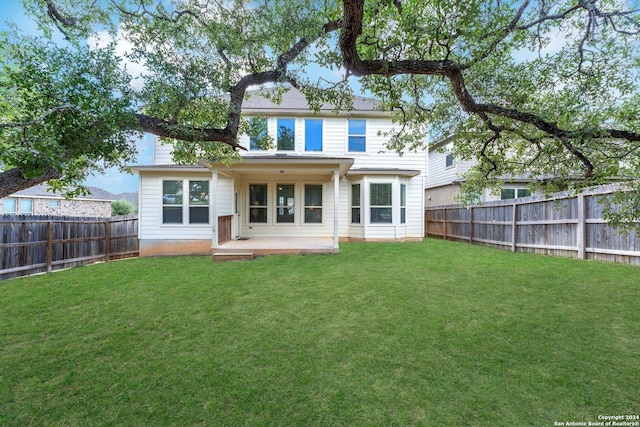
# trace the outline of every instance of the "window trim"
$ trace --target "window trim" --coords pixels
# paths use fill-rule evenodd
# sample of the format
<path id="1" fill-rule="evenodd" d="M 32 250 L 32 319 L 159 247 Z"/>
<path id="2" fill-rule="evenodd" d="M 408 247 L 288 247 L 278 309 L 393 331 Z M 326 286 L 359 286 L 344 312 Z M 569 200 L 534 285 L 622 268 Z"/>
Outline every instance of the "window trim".
<path id="1" fill-rule="evenodd" d="M 19 202 L 20 208 L 19 206 L 20 215 L 33 215 L 34 213 L 34 199 L 28 198 L 19 198 Z M 26 202 L 27 200 L 30 204 L 30 209 L 27 213 L 23 208 L 23 202 Z"/>
<path id="2" fill-rule="evenodd" d="M 354 153 L 367 153 L 367 119 L 347 119 L 347 152 Z M 364 145 L 363 150 L 353 150 L 351 144 L 351 138 L 353 137 L 364 138 Z M 352 122 L 364 122 L 364 130 L 362 134 L 352 133 L 351 130 L 351 126 L 350 126 Z"/>
<path id="3" fill-rule="evenodd" d="M 454 167 L 455 165 L 455 159 L 452 153 L 448 152 L 450 153 L 446 153 L 445 158 L 445 169 L 450 169 Z"/>
<path id="4" fill-rule="evenodd" d="M 304 141 L 304 151 L 313 153 L 324 152 L 324 120 L 320 118 L 304 118 L 304 130 L 305 134 Z M 309 149 L 307 144 L 309 132 L 306 124 L 310 122 L 315 122 L 320 124 L 320 149 Z"/>
<path id="5" fill-rule="evenodd" d="M 18 208 L 19 204 L 17 198 L 13 197 L 8 197 L 3 199 L 3 214 L 8 214 L 8 215 L 12 214 L 17 215 L 18 213 Z M 6 211 L 6 207 L 5 203 L 8 201 L 13 201 L 13 211 L 9 212 Z"/>
<path id="6" fill-rule="evenodd" d="M 302 223 L 305 225 L 322 225 L 324 222 L 324 186 L 322 183 L 306 182 L 302 182 L 303 192 L 303 201 L 304 205 L 303 210 L 304 214 L 302 217 Z M 320 187 L 320 194 L 321 202 L 319 206 L 315 205 L 307 205 L 307 187 L 309 186 Z M 319 218 L 321 220 L 317 222 L 307 222 L 307 209 L 318 209 L 320 212 Z"/>
<path id="7" fill-rule="evenodd" d="M 161 203 L 161 213 L 160 226 L 177 227 L 202 227 L 211 225 L 212 201 L 214 198 L 211 193 L 212 184 L 210 178 L 202 177 L 203 178 L 193 177 L 182 177 L 176 178 L 172 177 L 168 179 L 163 178 L 160 183 Z M 207 204 L 191 204 L 191 182 L 206 182 L 208 187 Z M 180 192 L 175 194 L 182 197 L 180 204 L 174 203 L 165 203 L 164 182 L 175 181 L 180 183 Z M 164 207 L 175 208 L 180 207 L 181 222 L 165 222 Z M 207 222 L 191 222 L 191 208 L 194 207 L 207 208 Z"/>
<path id="8" fill-rule="evenodd" d="M 249 120 L 251 125 L 253 121 L 259 120 L 263 121 L 265 129 L 264 133 L 259 136 L 268 136 L 269 119 L 266 117 L 257 116 L 255 117 L 250 117 Z M 249 151 L 256 151 L 258 152 L 267 151 L 266 149 L 258 146 L 256 144 L 255 138 L 249 134 Z"/>
<path id="9" fill-rule="evenodd" d="M 296 119 L 289 117 L 278 117 L 275 119 L 276 125 L 276 142 L 275 140 L 276 151 L 292 152 L 296 152 Z M 280 148 L 279 143 L 280 145 L 280 123 L 281 119 L 283 121 L 292 122 L 293 140 L 293 145 L 291 149 Z"/>
<path id="10" fill-rule="evenodd" d="M 362 225 L 362 207 L 363 197 L 362 190 L 363 186 L 361 182 L 351 183 L 350 194 L 350 224 Z M 358 186 L 358 203 L 354 205 L 354 187 Z M 358 212 L 358 220 L 356 223 L 353 219 L 354 217 L 353 215 L 356 208 Z"/>
<path id="11" fill-rule="evenodd" d="M 248 226 L 261 225 L 265 225 L 270 224 L 269 218 L 269 189 L 270 185 L 266 182 L 247 182 L 247 193 L 248 213 L 246 222 Z M 264 186 L 266 189 L 265 195 L 265 199 L 266 205 L 251 205 L 251 186 Z M 265 221 L 255 222 L 252 221 L 251 209 L 265 209 Z"/>
<path id="12" fill-rule="evenodd" d="M 369 198 L 368 202 L 369 218 L 369 224 L 374 225 L 394 225 L 394 183 L 391 181 L 381 181 L 379 182 L 369 182 Z M 390 197 L 390 205 L 374 205 L 372 202 L 372 185 L 382 185 L 389 186 L 390 190 L 389 199 Z M 388 209 L 391 213 L 389 221 L 373 221 L 373 209 Z"/>
<path id="13" fill-rule="evenodd" d="M 188 191 L 188 224 L 192 225 L 195 224 L 201 225 L 199 224 L 210 224 L 211 220 L 210 216 L 211 210 L 210 204 L 211 196 L 211 184 L 210 180 L 191 180 L 191 179 L 187 181 Z M 207 183 L 205 184 L 207 189 L 205 198 L 207 203 L 195 203 L 192 199 L 192 185 L 197 182 Z M 192 208 L 200 210 L 206 210 L 206 222 L 198 221 L 194 221 L 192 218 Z"/>
<path id="14" fill-rule="evenodd" d="M 407 200 L 406 201 L 407 195 L 407 184 L 401 182 L 400 185 L 400 192 L 399 196 L 400 198 L 399 202 L 400 212 L 400 224 L 406 224 Z"/>

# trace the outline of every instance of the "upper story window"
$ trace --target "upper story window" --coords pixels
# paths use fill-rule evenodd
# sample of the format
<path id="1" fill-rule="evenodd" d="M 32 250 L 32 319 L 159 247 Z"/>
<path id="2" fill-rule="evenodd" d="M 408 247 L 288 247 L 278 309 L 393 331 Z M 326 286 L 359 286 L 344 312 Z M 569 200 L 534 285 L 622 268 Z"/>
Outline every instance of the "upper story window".
<path id="1" fill-rule="evenodd" d="M 250 128 L 250 150 L 265 150 L 262 144 L 264 139 L 267 135 L 267 119 L 263 117 L 252 117 L 249 124 Z"/>
<path id="2" fill-rule="evenodd" d="M 277 150 L 283 150 L 290 151 L 295 149 L 295 119 L 286 119 L 278 118 L 277 121 Z"/>
<path id="3" fill-rule="evenodd" d="M 348 152 L 366 152 L 366 120 L 354 119 L 348 120 Z"/>
<path id="4" fill-rule="evenodd" d="M 445 168 L 450 168 L 454 166 L 455 162 L 454 156 L 452 152 L 453 152 L 453 142 L 452 144 L 451 142 L 446 145 L 445 150 L 446 155 L 445 156 Z"/>
<path id="5" fill-rule="evenodd" d="M 454 165 L 454 157 L 452 153 L 448 153 L 445 158 L 445 167 L 448 168 L 453 167 Z"/>
<path id="6" fill-rule="evenodd" d="M 305 151 L 323 151 L 323 119 L 305 119 Z"/>

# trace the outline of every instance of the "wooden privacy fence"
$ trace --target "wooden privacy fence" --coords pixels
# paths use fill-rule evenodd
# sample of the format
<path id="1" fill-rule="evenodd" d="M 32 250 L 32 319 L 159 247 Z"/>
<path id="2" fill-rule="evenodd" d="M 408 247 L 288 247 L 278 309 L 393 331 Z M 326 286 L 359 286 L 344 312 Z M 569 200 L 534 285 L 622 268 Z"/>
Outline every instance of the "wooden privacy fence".
<path id="1" fill-rule="evenodd" d="M 601 202 L 603 198 L 611 196 L 612 186 L 582 194 L 546 199 L 538 197 L 500 201 L 465 207 L 456 205 L 427 208 L 425 214 L 425 225 L 426 235 L 516 251 L 627 263 L 640 265 L 640 237 L 634 230 L 625 235 L 609 225 L 603 218 L 604 206 Z"/>
<path id="2" fill-rule="evenodd" d="M 37 216 L 0 215 L 0 280 L 20 276 L 72 267 L 96 262 L 122 258 L 138 256 L 137 217 L 133 216 L 116 217 L 103 219 Z"/>

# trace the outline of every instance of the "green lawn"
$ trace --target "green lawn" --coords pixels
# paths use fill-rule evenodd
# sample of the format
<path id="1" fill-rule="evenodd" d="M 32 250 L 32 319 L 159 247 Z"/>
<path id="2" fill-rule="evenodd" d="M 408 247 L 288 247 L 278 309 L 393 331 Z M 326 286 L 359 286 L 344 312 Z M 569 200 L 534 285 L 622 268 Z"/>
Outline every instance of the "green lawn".
<path id="1" fill-rule="evenodd" d="M 101 264 L 41 276 L 0 282 L 0 426 L 50 425 L 375 426 L 553 426 L 555 422 L 597 422 L 599 415 L 640 414 L 640 268 L 636 267 L 512 253 L 436 240 L 418 243 L 342 244 L 340 255 L 274 256 L 248 262 L 212 263 L 208 257 L 147 258 Z"/>

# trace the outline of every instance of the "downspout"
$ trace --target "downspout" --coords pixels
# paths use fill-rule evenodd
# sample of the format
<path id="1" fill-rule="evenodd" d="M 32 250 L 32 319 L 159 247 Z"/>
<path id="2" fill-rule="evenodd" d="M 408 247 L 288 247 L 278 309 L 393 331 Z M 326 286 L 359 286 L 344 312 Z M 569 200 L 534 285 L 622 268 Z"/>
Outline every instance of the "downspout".
<path id="1" fill-rule="evenodd" d="M 339 198 L 339 181 L 340 179 L 339 174 L 339 170 L 334 170 L 334 174 L 333 178 L 334 184 L 334 222 L 333 245 L 333 249 L 337 251 L 339 248 Z"/>
<path id="2" fill-rule="evenodd" d="M 212 231 L 212 248 L 215 249 L 219 248 L 218 233 L 218 171 L 216 170 L 212 170 L 212 188 L 210 194 L 211 217 Z"/>

